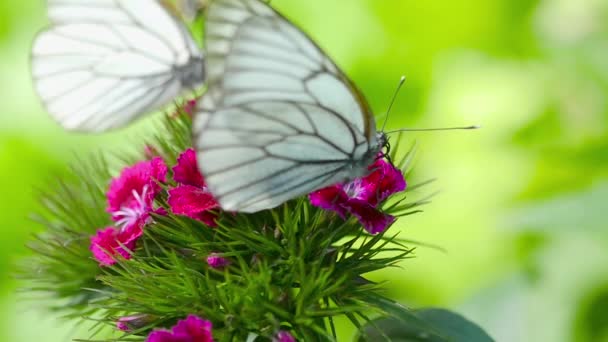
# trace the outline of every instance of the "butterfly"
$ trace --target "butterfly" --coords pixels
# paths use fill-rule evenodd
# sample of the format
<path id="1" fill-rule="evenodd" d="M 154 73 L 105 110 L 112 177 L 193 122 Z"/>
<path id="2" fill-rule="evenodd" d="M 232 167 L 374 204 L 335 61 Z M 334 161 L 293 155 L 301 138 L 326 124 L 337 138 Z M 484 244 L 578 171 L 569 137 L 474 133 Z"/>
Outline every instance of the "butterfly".
<path id="1" fill-rule="evenodd" d="M 209 190 L 226 211 L 255 212 L 276 207 L 286 201 L 325 187 L 366 175 L 387 141 L 384 133 L 377 131 L 372 111 L 364 97 L 355 85 L 309 37 L 266 3 L 258 0 L 214 0 L 209 5 L 206 15 L 206 63 L 208 90 L 199 103 L 193 122 L 194 143 L 200 170 L 204 176 Z"/>
<path id="2" fill-rule="evenodd" d="M 186 28 L 156 0 L 48 0 L 48 16 L 52 25 L 37 36 L 32 47 L 31 67 L 36 91 L 50 115 L 66 129 L 87 132 L 99 132 L 121 127 L 148 112 L 154 111 L 169 103 L 186 90 L 192 90 L 201 85 L 204 79 L 204 65 L 202 53 Z"/>

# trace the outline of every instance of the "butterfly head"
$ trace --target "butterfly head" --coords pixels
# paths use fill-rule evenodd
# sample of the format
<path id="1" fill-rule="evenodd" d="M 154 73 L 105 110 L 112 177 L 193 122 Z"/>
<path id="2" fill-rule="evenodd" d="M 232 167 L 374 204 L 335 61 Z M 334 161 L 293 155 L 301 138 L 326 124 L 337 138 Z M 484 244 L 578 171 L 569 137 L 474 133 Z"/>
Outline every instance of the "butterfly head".
<path id="1" fill-rule="evenodd" d="M 381 132 L 377 132 L 374 138 L 369 143 L 367 151 L 363 154 L 360 160 L 353 164 L 353 170 L 357 171 L 355 176 L 350 178 L 354 178 L 364 176 L 367 174 L 369 166 L 375 162 L 380 156 L 382 157 L 388 154 L 389 145 L 387 137 L 385 133 Z M 383 150 L 387 150 L 386 152 Z"/>
<path id="2" fill-rule="evenodd" d="M 377 146 L 376 155 L 375 153 L 376 159 L 386 158 L 392 165 L 392 161 L 390 157 L 391 146 L 390 141 L 388 135 L 384 132 L 381 131 L 376 134 Z"/>
<path id="3" fill-rule="evenodd" d="M 384 132 L 380 131 L 376 133 L 375 138 L 371 144 L 369 149 L 367 153 L 369 159 L 376 160 L 379 155 L 384 156 L 389 153 L 390 147 L 388 136 Z"/>
<path id="4" fill-rule="evenodd" d="M 381 131 L 377 133 L 376 136 L 378 147 L 381 150 L 385 148 L 390 148 L 388 137 L 383 131 Z"/>

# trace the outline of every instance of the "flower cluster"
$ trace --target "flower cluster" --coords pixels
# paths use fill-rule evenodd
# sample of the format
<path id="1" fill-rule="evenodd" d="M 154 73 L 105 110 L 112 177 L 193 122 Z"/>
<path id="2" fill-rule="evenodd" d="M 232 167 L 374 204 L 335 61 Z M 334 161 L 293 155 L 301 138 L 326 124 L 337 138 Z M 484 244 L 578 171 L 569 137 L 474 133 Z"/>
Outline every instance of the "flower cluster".
<path id="1" fill-rule="evenodd" d="M 146 227 L 154 221 L 154 215 L 181 215 L 201 222 L 210 228 L 217 228 L 221 212 L 219 205 L 207 188 L 204 177 L 199 170 L 196 153 L 193 149 L 188 149 L 179 154 L 176 164 L 170 169 L 154 147 L 147 146 L 145 150 L 146 159 L 123 169 L 117 177 L 111 180 L 106 196 L 107 202 L 107 210 L 113 222 L 112 226 L 99 230 L 96 235 L 92 236 L 90 249 L 100 266 L 110 266 L 116 263 L 117 258 L 130 259 Z M 343 184 L 339 184 L 319 190 L 309 195 L 309 199 L 312 205 L 334 212 L 344 219 L 349 215 L 355 216 L 369 233 L 376 234 L 385 231 L 396 218 L 381 211 L 379 207 L 389 196 L 406 188 L 406 183 L 402 173 L 384 159 L 379 159 L 370 167 L 368 176 Z M 169 330 L 163 329 L 153 331 L 147 336 L 146 342 L 206 342 L 213 341 L 211 322 L 194 315 L 191 315 L 179 322 Z M 144 314 L 122 317 L 116 323 L 117 329 L 128 333 L 146 326 L 151 318 Z M 231 260 L 218 251 L 207 255 L 206 261 L 209 268 L 230 272 Z M 276 332 L 272 340 L 276 342 L 296 342 L 295 338 L 286 329 Z"/>
<path id="2" fill-rule="evenodd" d="M 90 248 L 96 260 L 103 266 L 112 266 L 116 261 L 116 257 L 120 256 L 125 259 L 129 259 L 138 239 L 142 236 L 145 226 L 152 221 L 151 214 L 165 215 L 167 211 L 162 207 L 155 207 L 155 200 L 164 188 L 168 186 L 167 181 L 168 168 L 162 158 L 154 157 L 149 160 L 139 162 L 132 166 L 124 168 L 118 177 L 114 178 L 111 182 L 107 193 L 108 211 L 114 221 L 114 225 L 98 231 L 96 235 L 92 236 Z M 196 154 L 191 148 L 180 155 L 177 165 L 173 167 L 173 180 L 178 184 L 168 190 L 169 197 L 168 201 L 171 212 L 177 215 L 184 215 L 201 221 L 211 227 L 216 226 L 217 215 L 210 211 L 217 208 L 218 204 L 207 190 L 202 176 L 196 166 Z"/>
<path id="3" fill-rule="evenodd" d="M 147 337 L 146 342 L 214 342 L 212 331 L 213 326 L 211 322 L 194 315 L 190 315 L 184 319 L 179 321 L 170 330 L 162 329 L 158 329 L 151 332 Z M 138 323 L 145 322 L 145 316 L 136 316 L 121 318 L 117 324 L 118 329 L 124 331 L 131 331 L 133 322 Z M 273 339 L 273 342 L 296 342 L 296 339 L 287 331 L 282 330 L 277 333 Z"/>
<path id="4" fill-rule="evenodd" d="M 154 203 L 156 197 L 164 186 L 168 187 L 168 205 L 173 214 L 186 216 L 204 223 L 211 228 L 217 226 L 219 205 L 207 188 L 204 179 L 197 165 L 196 152 L 192 149 L 188 149 L 179 156 L 177 163 L 172 169 L 175 186 L 167 186 L 167 177 L 168 169 L 164 161 L 157 156 L 124 169 L 119 176 L 111 181 L 107 195 L 108 206 L 107 210 L 114 221 L 115 225 L 98 231 L 91 239 L 91 251 L 100 264 L 106 266 L 114 264 L 116 255 L 129 259 L 137 241 L 143 233 L 143 229 L 151 220 L 151 213 L 163 215 L 167 212 L 163 207 L 155 208 Z M 377 207 L 392 194 L 402 191 L 407 187 L 402 173 L 384 159 L 379 159 L 369 167 L 370 174 L 345 184 L 338 184 L 319 190 L 309 195 L 312 205 L 335 212 L 344 219 L 349 214 L 353 214 L 370 234 L 382 233 L 396 218 L 380 211 Z M 209 265 L 214 268 L 221 268 L 228 265 L 228 261 L 214 254 L 208 258 Z"/>

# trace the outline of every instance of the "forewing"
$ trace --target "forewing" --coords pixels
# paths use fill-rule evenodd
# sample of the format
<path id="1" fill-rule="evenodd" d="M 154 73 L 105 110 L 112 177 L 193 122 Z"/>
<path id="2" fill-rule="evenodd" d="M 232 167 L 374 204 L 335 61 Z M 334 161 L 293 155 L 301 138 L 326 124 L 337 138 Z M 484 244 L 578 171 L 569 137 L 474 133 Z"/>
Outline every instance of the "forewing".
<path id="1" fill-rule="evenodd" d="M 257 0 L 216 0 L 209 6 L 206 24 L 207 65 L 209 89 L 200 104 L 194 123 L 195 145 L 199 154 L 199 165 L 210 189 L 225 210 L 253 212 L 274 207 L 287 200 L 348 178 L 360 170 L 352 170 L 369 150 L 373 140 L 368 133 L 373 129 L 368 106 L 351 83 L 327 56 L 303 33 L 267 5 Z"/>
<path id="2" fill-rule="evenodd" d="M 120 127 L 144 113 L 158 109 L 172 100 L 186 88 L 193 87 L 202 81 L 202 60 L 201 53 L 185 28 L 175 19 L 156 0 L 48 0 L 48 13 L 53 26 L 37 36 L 32 49 L 32 71 L 36 90 L 51 115 L 67 129 L 95 132 Z"/>
<path id="3" fill-rule="evenodd" d="M 310 38 L 266 4 L 257 0 L 215 0 L 210 5 L 207 16 L 206 46 L 207 50 L 208 82 L 215 91 L 209 94 L 201 105 L 201 109 L 211 111 L 218 106 L 227 106 L 255 101 L 276 100 L 293 101 L 323 106 L 333 110 L 353 125 L 355 129 L 365 134 L 375 130 L 370 119 L 371 112 L 365 100 L 349 80 Z"/>

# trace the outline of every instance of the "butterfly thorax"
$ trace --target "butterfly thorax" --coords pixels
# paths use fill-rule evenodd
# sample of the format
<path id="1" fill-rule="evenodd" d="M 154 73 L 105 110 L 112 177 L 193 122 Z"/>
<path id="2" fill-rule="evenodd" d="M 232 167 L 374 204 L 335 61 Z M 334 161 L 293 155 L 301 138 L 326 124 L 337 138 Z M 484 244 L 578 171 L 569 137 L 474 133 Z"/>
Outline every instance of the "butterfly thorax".
<path id="1" fill-rule="evenodd" d="M 377 160 L 383 149 L 387 144 L 387 138 L 384 132 L 378 132 L 374 138 L 369 141 L 368 149 L 362 154 L 360 158 L 353 160 L 347 176 L 345 181 L 351 181 L 358 178 L 366 176 L 370 173 L 370 166 Z"/>
<path id="2" fill-rule="evenodd" d="M 204 81 L 205 77 L 205 65 L 204 60 L 202 56 L 192 56 L 188 62 L 181 66 L 176 67 L 176 73 L 178 73 L 182 82 L 183 86 L 187 88 L 195 88 L 202 85 Z"/>

